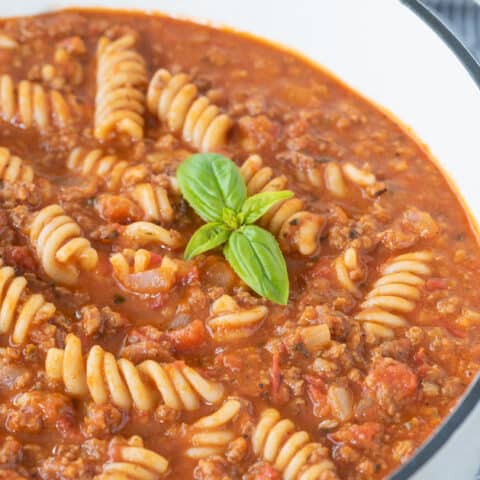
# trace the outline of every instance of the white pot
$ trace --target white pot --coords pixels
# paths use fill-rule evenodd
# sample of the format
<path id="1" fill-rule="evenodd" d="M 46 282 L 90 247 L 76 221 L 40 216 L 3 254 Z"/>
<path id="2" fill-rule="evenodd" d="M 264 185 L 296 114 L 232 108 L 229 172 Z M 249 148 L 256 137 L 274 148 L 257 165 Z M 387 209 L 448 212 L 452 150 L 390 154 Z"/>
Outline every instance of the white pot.
<path id="1" fill-rule="evenodd" d="M 155 10 L 229 26 L 273 40 L 296 50 L 325 66 L 358 91 L 395 114 L 423 140 L 459 188 L 474 217 L 480 218 L 480 68 L 449 32 L 415 0 L 293 0 L 244 0 L 240 1 L 210 0 L 22 0 L 18 2 L 3 0 L 0 4 L 0 16 L 31 14 L 68 6 L 95 6 Z M 474 408 L 480 396 L 480 383 L 478 379 L 455 412 L 420 453 L 405 467 L 391 478 L 398 479 L 413 478 L 418 480 L 441 479 L 472 480 L 480 462 L 480 438 L 477 427 L 480 423 L 480 407 Z"/>

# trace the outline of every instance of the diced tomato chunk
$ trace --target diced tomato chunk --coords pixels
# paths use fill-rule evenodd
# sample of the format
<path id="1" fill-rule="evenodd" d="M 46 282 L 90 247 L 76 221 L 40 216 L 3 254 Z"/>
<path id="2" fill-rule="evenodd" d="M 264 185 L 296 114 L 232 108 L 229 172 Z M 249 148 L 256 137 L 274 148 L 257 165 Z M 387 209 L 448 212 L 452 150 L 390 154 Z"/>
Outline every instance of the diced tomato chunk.
<path id="1" fill-rule="evenodd" d="M 430 291 L 441 290 L 445 289 L 448 287 L 448 283 L 446 279 L 440 278 L 431 278 L 427 280 L 425 284 L 425 288 Z"/>
<path id="2" fill-rule="evenodd" d="M 281 474 L 274 467 L 267 463 L 263 463 L 258 469 L 255 473 L 252 480 L 281 480 Z"/>
<path id="3" fill-rule="evenodd" d="M 277 402 L 280 388 L 281 378 L 281 371 L 280 366 L 279 355 L 278 350 L 275 350 L 272 357 L 272 366 L 270 374 L 271 378 L 271 385 L 272 393 L 271 391 L 273 402 Z"/>
<path id="4" fill-rule="evenodd" d="M 390 358 L 383 358 L 376 363 L 373 369 L 367 377 L 366 382 L 369 387 L 377 390 L 377 393 L 386 394 L 394 398 L 397 402 L 412 396 L 416 393 L 418 382 L 417 377 L 410 367 L 403 363 Z"/>
<path id="5" fill-rule="evenodd" d="M 176 350 L 181 352 L 186 350 L 190 350 L 200 346 L 207 340 L 207 333 L 204 324 L 201 320 L 195 320 L 184 327 L 176 330 L 172 330 L 166 333 L 172 340 L 175 346 Z"/>
<path id="6" fill-rule="evenodd" d="M 346 443 L 365 449 L 373 449 L 380 441 L 383 434 L 383 427 L 381 424 L 374 422 L 367 422 L 360 424 L 354 424 L 343 427 L 328 436 L 330 440 L 336 443 Z"/>

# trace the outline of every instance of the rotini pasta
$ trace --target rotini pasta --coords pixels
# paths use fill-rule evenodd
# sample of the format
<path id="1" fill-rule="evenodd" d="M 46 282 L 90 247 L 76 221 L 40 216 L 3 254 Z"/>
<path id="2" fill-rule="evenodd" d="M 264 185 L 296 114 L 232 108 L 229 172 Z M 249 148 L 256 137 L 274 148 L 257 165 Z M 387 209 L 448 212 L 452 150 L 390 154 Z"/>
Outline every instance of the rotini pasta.
<path id="1" fill-rule="evenodd" d="M 303 343 L 309 352 L 314 353 L 322 349 L 330 344 L 331 338 L 330 330 L 327 324 L 320 324 L 318 325 L 308 326 L 299 328 L 299 332 Z"/>
<path id="2" fill-rule="evenodd" d="M 252 442 L 254 454 L 263 460 L 270 462 L 282 475 L 283 480 L 310 480 L 321 478 L 321 474 L 325 472 L 331 473 L 330 478 L 335 478 L 335 465 L 327 458 L 327 449 L 319 443 L 311 442 L 309 434 L 304 431 L 295 431 L 295 425 L 290 419 L 281 419 L 278 410 L 269 408 L 263 411 L 253 433 Z"/>
<path id="3" fill-rule="evenodd" d="M 358 249 L 351 247 L 349 247 L 335 260 L 334 265 L 338 281 L 344 288 L 356 297 L 360 297 L 361 293 L 358 287 L 353 280 L 360 280 L 363 276 L 358 256 Z"/>
<path id="4" fill-rule="evenodd" d="M 254 334 L 261 324 L 268 313 L 268 308 L 262 305 L 248 308 L 241 308 L 235 300 L 230 295 L 223 295 L 211 305 L 211 316 L 207 323 L 207 325 L 213 337 L 217 341 L 232 341 L 246 338 Z"/>
<path id="5" fill-rule="evenodd" d="M 221 112 L 219 108 L 211 103 L 207 97 L 199 96 L 197 87 L 191 82 L 188 75 L 182 73 L 172 76 L 166 69 L 159 69 L 154 75 L 149 84 L 147 96 L 147 104 L 149 111 L 165 123 L 170 131 L 181 134 L 183 140 L 198 150 L 203 151 L 212 151 L 217 150 L 225 144 L 227 134 L 232 125 L 232 121 L 228 115 Z"/>
<path id="6" fill-rule="evenodd" d="M 79 174 L 83 177 L 94 175 L 105 180 L 108 191 L 115 191 L 122 187 L 127 187 L 141 182 L 145 180 L 150 173 L 146 165 L 140 164 L 131 165 L 126 160 L 121 160 L 115 155 L 106 154 L 100 149 L 89 150 L 82 147 L 76 147 L 68 157 L 67 164 L 68 169 Z"/>
<path id="7" fill-rule="evenodd" d="M 48 378 L 63 383 L 68 394 L 82 398 L 90 396 L 96 404 L 102 404 L 110 402 L 120 408 L 128 410 L 133 406 L 139 410 L 152 411 L 160 402 L 175 410 L 197 410 L 202 403 L 215 404 L 222 400 L 225 391 L 221 384 L 208 380 L 195 370 L 181 362 L 162 364 L 151 360 L 147 360 L 136 366 L 127 359 L 117 359 L 97 345 L 90 350 L 84 360 L 80 338 L 70 333 L 66 339 L 65 350 L 54 348 L 47 351 L 45 367 Z"/>
<path id="8" fill-rule="evenodd" d="M 336 162 L 329 162 L 325 168 L 325 181 L 326 189 L 333 195 L 338 198 L 343 198 L 347 196 L 348 192 L 348 188 L 345 179 L 365 189 L 368 195 L 375 196 L 385 190 L 385 184 L 382 182 L 378 182 L 375 175 L 371 172 L 357 167 L 350 162 L 343 164 L 341 168 Z"/>
<path id="9" fill-rule="evenodd" d="M 18 42 L 9 36 L 5 34 L 1 33 L 0 36 L 0 48 L 3 49 L 11 50 L 15 49 L 19 46 Z"/>
<path id="10" fill-rule="evenodd" d="M 214 455 L 220 455 L 224 453 L 228 445 L 235 437 L 235 432 L 229 426 L 239 412 L 242 404 L 237 400 L 233 399 L 229 399 L 216 411 L 211 415 L 201 418 L 190 427 L 191 433 L 190 441 L 191 447 L 186 450 L 186 456 L 197 459 L 204 458 Z"/>
<path id="11" fill-rule="evenodd" d="M 11 340 L 13 344 L 21 344 L 25 342 L 32 326 L 37 323 L 48 321 L 55 314 L 56 308 L 52 303 L 47 302 L 42 294 L 31 294 L 28 289 L 27 284 L 27 280 L 22 276 L 15 276 L 14 269 L 9 266 L 0 267 L 0 334 L 4 335 L 11 332 Z"/>
<path id="12" fill-rule="evenodd" d="M 160 186 L 149 183 L 139 183 L 132 188 L 129 195 L 133 198 L 143 211 L 144 213 L 145 220 L 160 222 L 172 222 L 174 218 L 174 211 L 170 202 L 166 189 Z"/>
<path id="13" fill-rule="evenodd" d="M 94 480 L 158 480 L 168 469 L 168 461 L 161 455 L 151 450 L 144 447 L 143 440 L 138 436 L 131 436 L 126 445 L 110 443 L 111 459 L 103 465 L 102 473 L 94 477 Z"/>
<path id="14" fill-rule="evenodd" d="M 116 253 L 110 257 L 110 262 L 112 266 L 115 277 L 127 288 L 138 293 L 153 293 L 161 291 L 167 291 L 175 284 L 178 267 L 174 260 L 167 256 L 163 257 L 159 266 L 155 267 L 151 267 L 151 253 L 143 249 L 139 249 L 135 251 L 130 249 L 125 249 L 120 253 Z M 148 281 L 142 285 L 137 275 L 144 272 L 149 272 Z"/>
<path id="15" fill-rule="evenodd" d="M 34 246 L 39 257 L 43 268 L 49 277 L 57 282 L 68 285 L 76 284 L 79 274 L 79 269 L 86 270 L 91 270 L 96 267 L 98 260 L 98 254 L 87 239 L 81 236 L 81 230 L 77 223 L 70 217 L 66 215 L 64 211 L 59 205 L 54 204 L 44 208 L 36 214 L 30 227 L 30 241 Z"/>
<path id="16" fill-rule="evenodd" d="M 305 211 L 303 201 L 296 197 L 276 203 L 258 222 L 267 229 L 280 240 L 281 246 L 285 249 L 288 244 L 303 255 L 311 255 L 318 248 L 319 240 L 324 224 L 324 220 L 320 215 Z M 283 190 L 287 184 L 287 180 L 284 175 L 275 177 L 271 168 L 263 166 L 263 161 L 259 155 L 251 155 L 243 164 L 240 171 L 247 184 L 247 192 L 251 195 L 264 191 L 276 191 Z"/>
<path id="17" fill-rule="evenodd" d="M 17 156 L 11 154 L 11 152 L 6 148 L 0 146 L 0 180 L 7 183 L 24 182 L 32 182 L 34 178 L 34 172 L 32 168 L 24 162 L 24 160 Z"/>
<path id="18" fill-rule="evenodd" d="M 164 245 L 173 249 L 180 248 L 184 243 L 183 239 L 179 232 L 174 230 L 168 230 L 151 222 L 139 221 L 126 226 L 122 234 L 127 238 L 128 238 L 137 242 L 138 246 L 143 246 L 151 243 Z"/>
<path id="19" fill-rule="evenodd" d="M 426 282 L 422 277 L 432 274 L 428 264 L 434 258 L 430 251 L 418 251 L 397 256 L 385 264 L 381 270 L 382 276 L 374 283 L 373 288 L 368 294 L 365 300 L 361 305 L 361 311 L 354 317 L 363 323 L 367 331 L 381 337 L 393 337 L 393 328 L 408 326 L 408 320 L 402 315 L 413 311 L 416 305 L 415 301 L 419 300 L 421 293 L 419 288 Z"/>
<path id="20" fill-rule="evenodd" d="M 26 80 L 20 81 L 17 86 L 10 75 L 5 74 L 0 76 L 0 115 L 3 120 L 27 128 L 34 127 L 43 132 L 53 127 L 63 128 L 73 123 L 78 116 L 79 108 L 74 97 L 70 95 L 65 95 L 53 89 L 46 89 L 41 85 Z"/>
<path id="21" fill-rule="evenodd" d="M 95 101 L 95 137 L 100 140 L 106 140 L 114 132 L 118 134 L 123 133 L 136 140 L 143 138 L 145 99 L 145 89 L 148 81 L 145 62 L 142 56 L 133 49 L 136 42 L 135 36 L 131 34 L 126 34 L 114 41 L 104 36 L 100 38 L 97 51 L 97 91 Z"/>

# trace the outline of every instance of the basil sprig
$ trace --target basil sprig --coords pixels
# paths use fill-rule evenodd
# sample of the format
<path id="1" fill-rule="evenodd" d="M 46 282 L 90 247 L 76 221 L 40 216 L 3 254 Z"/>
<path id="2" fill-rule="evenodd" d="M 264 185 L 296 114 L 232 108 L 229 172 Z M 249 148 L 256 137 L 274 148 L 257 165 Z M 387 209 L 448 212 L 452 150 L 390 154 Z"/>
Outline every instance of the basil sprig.
<path id="1" fill-rule="evenodd" d="M 202 253 L 224 245 L 223 252 L 225 257 L 238 276 L 258 294 L 276 303 L 284 305 L 288 302 L 289 288 L 288 274 L 284 257 L 276 240 L 269 232 L 253 224 L 278 202 L 292 197 L 293 193 L 289 191 L 262 192 L 247 198 L 247 191 L 245 183 L 238 168 L 230 159 L 218 154 L 205 153 L 193 155 L 185 160 L 177 170 L 177 179 L 180 190 L 184 198 L 200 217 L 207 223 L 195 232 L 188 243 L 184 253 L 185 259 L 190 259 Z"/>

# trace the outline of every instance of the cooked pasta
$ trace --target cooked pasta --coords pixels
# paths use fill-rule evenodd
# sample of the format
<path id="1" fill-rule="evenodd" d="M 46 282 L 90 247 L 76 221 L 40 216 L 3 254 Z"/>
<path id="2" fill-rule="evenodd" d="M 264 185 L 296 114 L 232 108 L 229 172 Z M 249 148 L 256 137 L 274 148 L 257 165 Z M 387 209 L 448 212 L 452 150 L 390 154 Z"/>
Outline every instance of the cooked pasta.
<path id="1" fill-rule="evenodd" d="M 57 203 L 44 208 L 36 214 L 30 227 L 30 241 L 34 246 L 39 257 L 43 268 L 48 276 L 57 282 L 68 285 L 76 284 L 79 274 L 79 270 L 91 270 L 96 267 L 98 260 L 98 255 L 95 249 L 91 247 L 90 242 L 82 235 L 80 227 L 71 217 L 67 216 L 62 208 Z"/>
<path id="2" fill-rule="evenodd" d="M 322 349 L 330 344 L 331 338 L 330 330 L 327 324 L 320 324 L 319 325 L 300 327 L 299 331 L 302 341 L 306 348 L 309 352 L 314 353 Z"/>
<path id="3" fill-rule="evenodd" d="M 33 325 L 40 322 L 45 322 L 52 318 L 56 310 L 55 306 L 51 303 L 47 302 L 42 294 L 33 294 L 29 292 L 26 278 L 22 276 L 16 276 L 13 268 L 9 266 L 4 266 L 0 268 L 0 335 L 11 334 L 11 342 L 14 344 L 21 344 L 25 342 Z"/>
<path id="4" fill-rule="evenodd" d="M 133 436 L 129 439 L 127 444 L 115 444 L 111 443 L 111 459 L 103 465 L 102 473 L 94 477 L 94 480 L 158 480 L 168 469 L 168 461 L 161 455 L 149 449 L 145 448 L 142 438 L 138 436 Z"/>
<path id="5" fill-rule="evenodd" d="M 143 116 L 145 108 L 145 89 L 148 81 L 145 62 L 142 56 L 134 50 L 136 40 L 134 35 L 126 34 L 115 40 L 111 40 L 104 36 L 100 38 L 97 51 L 97 91 L 95 99 L 95 137 L 100 140 L 107 140 L 112 133 L 125 134 L 136 140 L 143 138 L 144 121 Z"/>
<path id="6" fill-rule="evenodd" d="M 66 95 L 56 90 L 50 89 L 45 89 L 42 85 L 25 80 L 20 81 L 17 86 L 10 75 L 5 74 L 0 76 L 0 116 L 4 121 L 27 128 L 34 127 L 43 132 L 54 127 L 63 128 L 73 123 L 78 115 L 79 108 L 75 99 L 72 95 Z"/>
<path id="7" fill-rule="evenodd" d="M 139 221 L 126 226 L 122 234 L 127 238 L 128 238 L 137 242 L 138 246 L 144 246 L 150 243 L 164 245 L 173 249 L 183 246 L 184 242 L 180 233 L 174 230 L 168 230 L 151 222 Z"/>
<path id="8" fill-rule="evenodd" d="M 339 166 L 336 162 L 329 162 L 325 168 L 325 185 L 327 190 L 332 193 L 335 197 L 342 198 L 346 196 L 348 192 L 342 172 Z"/>
<path id="9" fill-rule="evenodd" d="M 79 174 L 83 177 L 93 176 L 94 175 L 104 180 L 109 191 L 116 191 L 122 186 L 129 186 L 144 181 L 149 173 L 147 166 L 142 164 L 138 164 L 130 165 L 126 160 L 121 160 L 115 155 L 106 154 L 100 149 L 89 150 L 82 147 L 76 147 L 72 151 L 67 160 L 67 168 L 70 170 Z"/>
<path id="10" fill-rule="evenodd" d="M 281 245 L 285 250 L 289 244 L 302 255 L 312 255 L 318 247 L 320 235 L 324 225 L 324 220 L 320 215 L 305 211 L 303 201 L 296 197 L 287 200 L 278 202 L 261 218 L 259 223 L 266 228 L 280 240 Z M 240 171 L 247 184 L 247 191 L 249 195 L 265 191 L 277 191 L 285 189 L 288 181 L 284 175 L 275 177 L 271 168 L 264 166 L 261 157 L 257 155 L 250 155 L 243 164 Z"/>
<path id="11" fill-rule="evenodd" d="M 363 277 L 363 273 L 359 261 L 357 248 L 352 247 L 348 247 L 340 256 L 336 258 L 334 265 L 337 278 L 342 287 L 351 293 L 356 297 L 360 297 L 361 293 L 355 282 Z"/>
<path id="12" fill-rule="evenodd" d="M 161 403 L 173 409 L 190 411 L 198 409 L 202 403 L 216 404 L 223 399 L 224 389 L 221 384 L 208 380 L 194 369 L 181 362 L 162 364 L 149 359 L 136 366 L 127 359 L 117 359 L 110 353 L 105 351 L 98 345 L 93 346 L 84 359 L 80 339 L 71 333 L 66 337 L 65 350 L 54 348 L 48 350 L 45 365 L 46 374 L 49 379 L 63 383 L 66 393 L 80 398 L 91 397 L 96 404 L 104 404 L 110 402 L 120 408 L 127 410 L 134 407 L 140 410 L 151 411 Z"/>
<path id="13" fill-rule="evenodd" d="M 368 195 L 373 196 L 373 197 L 385 190 L 385 184 L 382 182 L 378 182 L 375 175 L 371 172 L 357 167 L 350 162 L 344 163 L 341 168 L 336 162 L 329 162 L 325 168 L 325 181 L 326 189 L 333 195 L 338 198 L 343 198 L 347 196 L 348 190 L 346 179 L 360 187 L 364 188 Z"/>
<path id="14" fill-rule="evenodd" d="M 210 318 L 207 323 L 207 325 L 215 341 L 232 341 L 250 337 L 261 325 L 268 312 L 268 307 L 261 305 L 247 308 L 243 308 L 239 306 L 235 299 L 228 295 L 223 295 L 212 303 L 210 314 Z"/>
<path id="15" fill-rule="evenodd" d="M 158 117 L 158 119 L 164 122 L 169 130 L 176 133 L 180 133 L 183 140 L 198 150 L 203 151 L 216 151 L 226 143 L 226 136 L 232 125 L 232 121 L 228 115 L 221 112 L 219 108 L 211 103 L 207 97 L 199 95 L 197 87 L 191 82 L 189 76 L 183 73 L 175 75 L 164 69 L 159 69 L 154 75 L 149 84 L 147 96 L 147 105 L 150 112 Z"/>
<path id="16" fill-rule="evenodd" d="M 295 431 L 295 425 L 290 419 L 281 419 L 279 412 L 274 409 L 270 408 L 263 411 L 252 435 L 252 444 L 254 454 L 261 459 L 271 463 L 282 475 L 282 480 L 302 480 L 323 478 L 319 475 L 325 472 L 331 473 L 330 478 L 335 478 L 335 465 L 327 458 L 327 450 L 322 444 L 310 441 L 310 435 L 304 431 Z M 315 456 L 315 461 L 311 461 L 311 456 Z"/>
<path id="17" fill-rule="evenodd" d="M 186 456 L 197 459 L 210 457 L 210 456 L 223 454 L 231 441 L 235 439 L 236 435 L 230 425 L 239 412 L 242 404 L 237 400 L 231 399 L 225 401 L 221 407 L 211 415 L 201 418 L 190 427 L 191 433 L 190 441 L 191 447 L 186 450 Z"/>
<path id="18" fill-rule="evenodd" d="M 361 310 L 355 317 L 358 321 L 365 322 L 364 326 L 368 332 L 380 337 L 393 337 L 393 328 L 409 326 L 408 322 L 404 315 L 412 312 L 421 296 L 420 288 L 424 285 L 425 281 L 422 277 L 430 275 L 431 270 L 428 264 L 434 258 L 430 251 L 417 251 L 395 257 L 386 263 L 381 270 L 382 276 L 374 283 L 373 288 L 368 294 L 361 306 Z"/>
<path id="19" fill-rule="evenodd" d="M 110 262 L 112 266 L 114 275 L 127 289 L 141 293 L 151 293 L 163 291 L 167 291 L 175 284 L 178 267 L 174 260 L 167 256 L 162 257 L 160 264 L 156 267 L 151 267 L 151 261 L 152 255 L 148 250 L 142 249 L 135 250 L 129 249 L 125 249 L 120 253 L 113 254 L 110 258 Z M 139 281 L 136 275 L 147 271 L 151 281 L 143 284 Z"/>
<path id="20" fill-rule="evenodd" d="M 140 183 L 131 188 L 130 195 L 140 207 L 144 213 L 144 219 L 149 221 L 162 222 L 172 222 L 174 218 L 174 211 L 169 199 L 166 188 L 150 183 Z"/>
<path id="21" fill-rule="evenodd" d="M 24 182 L 32 182 L 34 178 L 34 172 L 31 166 L 27 165 L 24 160 L 17 156 L 11 154 L 11 152 L 6 148 L 0 146 L 0 180 L 7 183 Z"/>
<path id="22" fill-rule="evenodd" d="M 9 36 L 3 33 L 0 33 L 0 49 L 4 49 L 11 50 L 15 49 L 19 46 L 18 42 Z"/>

